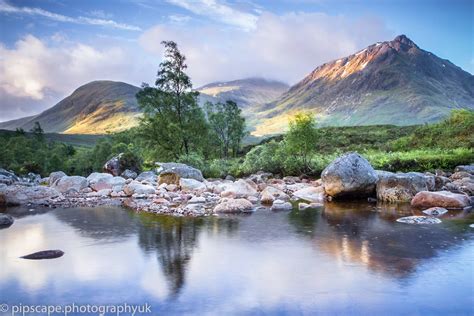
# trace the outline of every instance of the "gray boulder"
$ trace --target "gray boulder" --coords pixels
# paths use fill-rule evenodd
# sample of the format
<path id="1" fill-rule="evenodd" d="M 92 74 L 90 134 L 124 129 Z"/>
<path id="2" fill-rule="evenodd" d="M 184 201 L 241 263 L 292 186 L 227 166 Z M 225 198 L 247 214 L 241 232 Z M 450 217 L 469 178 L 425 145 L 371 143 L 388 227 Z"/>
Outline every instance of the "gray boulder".
<path id="1" fill-rule="evenodd" d="M 6 228 L 10 226 L 14 223 L 14 219 L 11 215 L 2 213 L 0 213 L 0 228 Z"/>
<path id="2" fill-rule="evenodd" d="M 81 176 L 64 176 L 57 181 L 51 186 L 59 191 L 59 192 L 64 193 L 74 193 L 74 192 L 78 193 L 82 190 L 88 187 L 88 182 L 86 178 Z"/>
<path id="3" fill-rule="evenodd" d="M 134 179 L 139 175 L 136 172 L 128 169 L 126 169 L 123 173 L 122 171 L 121 177 L 125 178 L 126 179 Z"/>
<path id="4" fill-rule="evenodd" d="M 271 210 L 274 211 L 290 211 L 292 210 L 292 206 L 291 203 L 283 201 L 284 200 L 275 200 L 272 205 Z"/>
<path id="5" fill-rule="evenodd" d="M 253 210 L 253 206 L 251 202 L 245 199 L 239 198 L 241 199 L 227 199 L 220 203 L 216 205 L 213 211 L 215 213 L 229 213 L 252 212 Z"/>
<path id="6" fill-rule="evenodd" d="M 460 165 L 462 166 L 457 166 L 454 171 L 455 172 L 466 172 L 471 174 L 474 175 L 474 165 Z"/>
<path id="7" fill-rule="evenodd" d="M 57 181 L 63 177 L 68 176 L 62 171 L 58 171 L 50 173 L 49 178 L 49 182 L 48 182 L 51 187 L 56 181 Z"/>
<path id="8" fill-rule="evenodd" d="M 146 171 L 141 173 L 134 179 L 137 181 L 147 181 L 151 183 L 156 183 L 157 181 L 157 174 L 153 171 Z"/>
<path id="9" fill-rule="evenodd" d="M 61 193 L 57 190 L 53 188 L 44 186 L 31 186 L 14 185 L 10 186 L 4 186 L 0 187 L 0 205 L 12 205 L 10 206 L 29 204 L 48 205 L 64 199 Z"/>
<path id="10" fill-rule="evenodd" d="M 150 185 L 145 185 L 135 180 L 130 183 L 126 185 L 125 185 L 123 190 L 127 196 L 131 196 L 134 194 L 153 194 L 155 193 L 155 189 L 154 187 Z"/>
<path id="11" fill-rule="evenodd" d="M 20 178 L 15 175 L 12 171 L 8 171 L 4 169 L 0 168 L 0 183 L 7 184 L 5 185 L 10 185 L 16 182 L 20 182 Z"/>
<path id="12" fill-rule="evenodd" d="M 121 169 L 121 165 L 120 160 L 123 154 L 124 153 L 120 153 L 119 155 L 113 157 L 105 163 L 103 167 L 103 171 L 111 174 L 114 176 L 118 176 L 124 171 L 122 170 Z"/>
<path id="13" fill-rule="evenodd" d="M 380 173 L 379 171 L 379 177 L 376 186 L 377 199 L 386 202 L 410 202 L 415 195 L 419 192 L 429 190 L 429 184 L 434 186 L 434 177 L 430 177 L 420 173 L 394 173 L 386 172 Z"/>
<path id="14" fill-rule="evenodd" d="M 126 181 L 123 177 L 115 177 L 110 174 L 106 173 L 91 173 L 87 178 L 89 187 L 95 191 L 108 190 L 113 190 L 117 192 L 121 191 Z"/>
<path id="15" fill-rule="evenodd" d="M 182 178 L 194 179 L 198 181 L 204 181 L 202 173 L 200 170 L 182 163 L 154 163 L 158 166 L 157 171 L 156 169 L 157 174 L 166 173 L 176 173 Z"/>
<path id="16" fill-rule="evenodd" d="M 323 171 L 321 177 L 323 186 L 326 194 L 334 198 L 353 197 L 361 198 L 374 195 L 376 183 L 378 179 L 378 175 L 367 160 L 358 154 L 359 153 L 347 153 L 339 157 L 329 164 Z"/>

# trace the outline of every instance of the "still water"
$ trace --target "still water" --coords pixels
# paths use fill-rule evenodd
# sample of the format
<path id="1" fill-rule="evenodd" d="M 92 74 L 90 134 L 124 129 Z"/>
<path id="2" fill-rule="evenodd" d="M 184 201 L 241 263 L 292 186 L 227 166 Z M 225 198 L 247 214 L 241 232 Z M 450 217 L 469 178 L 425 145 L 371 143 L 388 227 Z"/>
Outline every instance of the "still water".
<path id="1" fill-rule="evenodd" d="M 274 213 L 267 210 L 259 210 L 250 215 L 200 218 L 179 218 L 134 213 L 118 208 L 84 208 L 31 211 L 11 208 L 6 211 L 17 219 L 10 228 L 0 230 L 0 303 L 15 304 L 141 304 L 151 304 L 153 315 L 194 314 L 230 314 L 411 315 L 474 315 L 474 229 L 468 226 L 474 222 L 473 214 L 450 212 L 440 225 L 420 226 L 398 223 L 394 220 L 404 215 L 403 208 L 379 207 L 367 204 L 331 204 L 312 210 Z M 22 255 L 46 249 L 62 249 L 66 254 L 59 259 L 32 261 L 17 258 Z"/>

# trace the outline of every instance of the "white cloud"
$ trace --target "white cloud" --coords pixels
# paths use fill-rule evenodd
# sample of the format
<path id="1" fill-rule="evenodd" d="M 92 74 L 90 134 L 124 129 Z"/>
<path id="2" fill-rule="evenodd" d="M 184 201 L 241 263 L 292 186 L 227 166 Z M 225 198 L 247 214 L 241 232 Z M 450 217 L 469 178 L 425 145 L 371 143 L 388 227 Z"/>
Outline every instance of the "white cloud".
<path id="1" fill-rule="evenodd" d="M 170 3 L 190 11 L 196 14 L 206 16 L 214 20 L 228 24 L 242 29 L 248 31 L 255 29 L 256 23 L 258 19 L 257 15 L 245 12 L 234 8 L 222 2 L 215 0 L 196 0 L 192 1 L 182 0 L 166 0 Z"/>
<path id="2" fill-rule="evenodd" d="M 295 83 L 320 64 L 351 54 L 360 49 L 377 41 L 390 39 L 394 35 L 379 19 L 367 17 L 363 19 L 354 20 L 341 16 L 333 16 L 321 13 L 304 13 L 296 12 L 279 16 L 271 13 L 263 13 L 259 18 L 252 32 L 244 32 L 234 29 L 222 29 L 203 27 L 192 29 L 169 25 L 158 25 L 144 32 L 139 41 L 146 50 L 158 56 L 162 54 L 161 40 L 175 40 L 188 59 L 189 73 L 195 84 L 199 85 L 218 80 L 227 80 L 253 76 L 260 76 Z"/>
<path id="3" fill-rule="evenodd" d="M 55 21 L 62 22 L 80 24 L 84 24 L 110 27 L 118 29 L 134 31 L 140 31 L 141 29 L 137 26 L 121 23 L 109 19 L 101 18 L 93 18 L 81 16 L 77 17 L 71 17 L 56 13 L 45 10 L 40 8 L 22 7 L 13 6 L 2 0 L 0 0 L 0 12 L 8 14 L 20 14 L 44 17 Z"/>

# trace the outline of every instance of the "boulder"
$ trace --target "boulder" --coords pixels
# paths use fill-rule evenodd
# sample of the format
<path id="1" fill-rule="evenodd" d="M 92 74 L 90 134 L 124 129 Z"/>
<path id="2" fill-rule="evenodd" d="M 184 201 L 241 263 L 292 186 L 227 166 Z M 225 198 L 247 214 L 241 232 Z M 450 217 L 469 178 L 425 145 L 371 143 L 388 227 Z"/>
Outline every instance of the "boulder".
<path id="1" fill-rule="evenodd" d="M 319 203 L 324 202 L 325 199 L 324 194 L 324 189 L 322 186 L 316 187 L 311 186 L 299 190 L 294 192 L 293 191 L 293 196 L 299 199 L 301 199 L 310 202 L 315 202 Z"/>
<path id="2" fill-rule="evenodd" d="M 204 179 L 200 170 L 182 163 L 156 163 L 157 166 L 159 166 L 156 170 L 158 174 L 164 173 L 171 172 L 178 174 L 181 178 L 193 179 L 199 181 L 204 181 Z"/>
<path id="3" fill-rule="evenodd" d="M 291 203 L 283 201 L 284 200 L 275 200 L 272 205 L 271 210 L 274 211 L 288 211 L 292 210 L 292 206 Z"/>
<path id="4" fill-rule="evenodd" d="M 135 180 L 140 182 L 142 181 L 146 181 L 150 183 L 156 183 L 158 177 L 154 171 L 147 171 L 140 173 L 135 179 Z"/>
<path id="5" fill-rule="evenodd" d="M 29 204 L 48 205 L 53 203 L 64 199 L 61 193 L 57 190 L 53 188 L 44 186 L 31 186 L 14 185 L 8 186 L 0 187 L 0 204 L 7 205 L 20 205 Z"/>
<path id="6" fill-rule="evenodd" d="M 213 211 L 215 213 L 231 213 L 248 212 L 252 212 L 253 208 L 253 207 L 252 203 L 245 199 L 239 198 L 241 199 L 227 199 L 220 203 L 216 205 Z"/>
<path id="7" fill-rule="evenodd" d="M 289 197 L 286 193 L 279 189 L 269 185 L 261 192 L 261 197 L 260 199 L 263 204 L 272 204 L 275 200 L 279 200 L 288 201 Z"/>
<path id="8" fill-rule="evenodd" d="M 456 191 L 462 192 L 470 196 L 474 196 L 474 177 L 467 177 L 460 179 L 456 180 L 449 184 L 453 185 Z M 445 186 L 448 187 L 448 186 L 449 185 Z"/>
<path id="9" fill-rule="evenodd" d="M 123 177 L 115 177 L 110 174 L 106 173 L 98 173 L 94 172 L 87 177 L 89 187 L 95 191 L 108 190 L 106 189 L 113 190 L 116 192 L 122 191 L 126 181 Z"/>
<path id="10" fill-rule="evenodd" d="M 375 188 L 378 178 L 377 174 L 368 161 L 357 153 L 348 153 L 339 157 L 329 164 L 323 171 L 321 177 L 324 189 L 327 195 L 336 198 L 352 197 L 361 198 L 373 195 L 375 192 Z"/>
<path id="11" fill-rule="evenodd" d="M 440 219 L 434 217 L 424 216 L 407 216 L 409 217 L 404 217 L 397 219 L 397 222 L 411 224 L 438 224 L 442 222 Z"/>
<path id="12" fill-rule="evenodd" d="M 6 228 L 10 226 L 14 223 L 14 219 L 11 215 L 2 213 L 0 213 L 0 228 Z"/>
<path id="13" fill-rule="evenodd" d="M 448 209 L 462 209 L 468 206 L 470 202 L 469 197 L 463 194 L 459 194 L 446 191 L 431 192 L 425 191 L 417 193 L 411 202 L 412 207 L 421 208 L 442 207 Z"/>
<path id="14" fill-rule="evenodd" d="M 188 202 L 188 204 L 195 204 L 206 203 L 206 201 L 205 197 L 199 197 L 193 196 Z"/>
<path id="15" fill-rule="evenodd" d="M 122 157 L 123 153 L 121 153 L 118 155 L 113 157 L 105 163 L 103 167 L 103 171 L 112 174 L 113 176 L 117 176 L 119 175 L 124 171 L 122 170 L 121 169 L 120 158 Z"/>
<path id="16" fill-rule="evenodd" d="M 225 189 L 221 194 L 222 198 L 223 197 L 244 198 L 250 196 L 258 196 L 257 187 L 255 183 L 253 182 L 254 181 L 241 179 L 237 181 L 228 185 Z"/>
<path id="17" fill-rule="evenodd" d="M 121 173 L 121 177 L 123 177 L 125 179 L 134 179 L 139 175 L 136 172 L 128 169 L 127 169 Z"/>
<path id="18" fill-rule="evenodd" d="M 466 172 L 471 174 L 474 175 L 474 165 L 459 165 L 461 166 L 457 166 L 454 170 L 454 172 Z"/>
<path id="19" fill-rule="evenodd" d="M 172 184 L 179 185 L 180 183 L 180 177 L 177 173 L 171 172 L 163 172 L 159 175 L 158 180 L 158 184 L 160 185 L 164 183 L 167 184 Z M 198 182 L 200 182 L 199 181 L 192 179 L 190 179 Z"/>
<path id="20" fill-rule="evenodd" d="M 179 185 L 183 191 L 191 191 L 206 190 L 207 187 L 206 187 L 205 183 L 199 181 L 194 179 L 190 179 L 182 178 L 179 181 Z"/>
<path id="21" fill-rule="evenodd" d="M 439 216 L 447 213 L 448 211 L 447 209 L 440 207 L 433 207 L 422 211 L 424 214 L 432 216 Z"/>
<path id="22" fill-rule="evenodd" d="M 74 192 L 78 193 L 83 189 L 87 188 L 88 186 L 88 182 L 86 178 L 81 176 L 64 176 L 57 181 L 51 186 L 59 191 L 59 192 L 64 193 L 69 193 Z"/>
<path id="23" fill-rule="evenodd" d="M 155 189 L 154 187 L 150 185 L 145 185 L 135 180 L 130 183 L 126 185 L 125 185 L 123 190 L 124 192 L 127 196 L 131 196 L 135 194 L 153 194 L 155 193 Z"/>
<path id="24" fill-rule="evenodd" d="M 383 173 L 379 173 L 379 178 L 376 185 L 377 200 L 388 202 L 410 202 L 416 193 L 429 190 L 429 182 L 432 183 L 434 189 L 434 177 L 431 178 L 420 173 L 392 173 L 387 172 Z"/>
<path id="25" fill-rule="evenodd" d="M 63 177 L 68 176 L 62 171 L 58 171 L 50 173 L 49 177 L 49 181 L 48 182 L 49 186 L 51 186 L 57 181 Z"/>
<path id="26" fill-rule="evenodd" d="M 12 171 L 8 171 L 4 169 L 0 168 L 0 183 L 8 185 L 10 185 L 16 182 L 20 182 L 20 178 L 15 175 Z"/>

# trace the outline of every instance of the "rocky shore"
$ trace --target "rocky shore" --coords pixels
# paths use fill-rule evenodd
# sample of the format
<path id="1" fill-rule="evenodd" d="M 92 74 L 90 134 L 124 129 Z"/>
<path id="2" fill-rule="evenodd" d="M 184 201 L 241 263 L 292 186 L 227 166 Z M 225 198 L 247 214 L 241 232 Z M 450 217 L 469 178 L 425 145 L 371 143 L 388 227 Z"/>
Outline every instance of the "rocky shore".
<path id="1" fill-rule="evenodd" d="M 318 207 L 335 200 L 366 199 L 391 203 L 411 203 L 412 207 L 421 210 L 428 210 L 427 216 L 434 216 L 446 209 L 470 209 L 474 201 L 474 165 L 459 166 L 451 173 L 440 171 L 433 173 L 396 173 L 374 170 L 367 160 L 356 153 L 346 153 L 335 160 L 322 172 L 321 179 L 313 180 L 302 177 L 287 177 L 279 178 L 269 173 L 261 172 L 242 179 L 234 179 L 230 176 L 225 179 L 204 179 L 200 170 L 184 164 L 174 163 L 157 163 L 157 169 L 138 174 L 131 170 L 120 170 L 118 161 L 121 157 L 116 157 L 105 164 L 103 173 L 92 173 L 87 177 L 67 175 L 61 171 L 51 173 L 49 177 L 43 178 L 32 174 L 22 179 L 11 172 L 0 169 L 0 205 L 8 206 L 19 205 L 57 207 L 96 206 L 105 205 L 121 205 L 137 211 L 182 216 L 204 216 L 227 213 L 250 213 L 261 207 L 276 211 L 290 210 L 297 206 L 299 210 Z M 436 208 L 434 213 L 430 213 L 430 208 Z M 411 220 L 416 223 L 424 220 Z"/>

